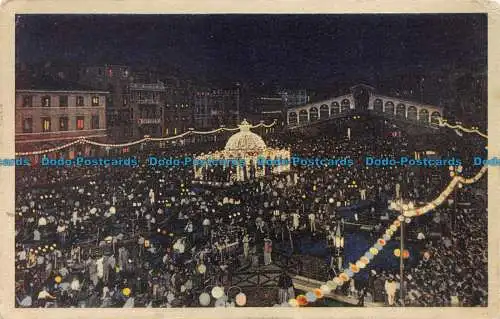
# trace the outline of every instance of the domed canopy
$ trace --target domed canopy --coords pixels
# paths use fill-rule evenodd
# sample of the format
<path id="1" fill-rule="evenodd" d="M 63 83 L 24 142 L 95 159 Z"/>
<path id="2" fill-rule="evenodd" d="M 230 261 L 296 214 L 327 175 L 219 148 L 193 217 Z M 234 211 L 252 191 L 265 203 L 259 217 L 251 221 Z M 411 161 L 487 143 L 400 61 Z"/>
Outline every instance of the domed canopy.
<path id="1" fill-rule="evenodd" d="M 241 131 L 231 136 L 227 142 L 225 148 L 226 151 L 261 151 L 266 149 L 266 145 L 262 138 L 258 135 L 250 131 L 252 125 L 245 120 L 238 126 Z"/>

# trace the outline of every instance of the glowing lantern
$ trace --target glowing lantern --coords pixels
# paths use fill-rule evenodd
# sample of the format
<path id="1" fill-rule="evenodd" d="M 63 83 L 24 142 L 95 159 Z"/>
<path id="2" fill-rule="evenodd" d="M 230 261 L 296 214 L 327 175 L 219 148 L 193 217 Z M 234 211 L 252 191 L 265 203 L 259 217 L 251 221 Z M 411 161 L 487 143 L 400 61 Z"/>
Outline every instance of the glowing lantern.
<path id="1" fill-rule="evenodd" d="M 315 289 L 313 292 L 315 295 L 317 299 L 319 299 L 323 298 L 323 293 L 321 289 Z"/>
<path id="2" fill-rule="evenodd" d="M 240 292 L 240 293 L 237 294 L 235 298 L 236 305 L 241 306 L 245 306 L 247 301 L 247 298 L 245 294 Z"/>
<path id="3" fill-rule="evenodd" d="M 307 305 L 308 302 L 306 296 L 302 295 L 298 295 L 296 298 L 297 301 L 299 306 L 303 306 Z"/>
<path id="4" fill-rule="evenodd" d="M 326 285 L 321 285 L 320 287 L 320 291 L 321 291 L 323 295 L 330 293 L 332 289 L 330 289 L 330 287 Z"/>
<path id="5" fill-rule="evenodd" d="M 379 245 L 384 246 L 386 243 L 384 239 L 378 239 L 378 241 L 377 241 Z"/>
<path id="6" fill-rule="evenodd" d="M 124 288 L 122 291 L 123 295 L 127 297 L 131 294 L 131 289 L 129 288 Z"/>
<path id="7" fill-rule="evenodd" d="M 355 265 L 351 265 L 351 267 L 350 267 L 352 272 L 354 273 L 358 273 L 360 271 L 360 267 L 356 264 Z"/>
<path id="8" fill-rule="evenodd" d="M 408 259 L 410 255 L 409 251 L 405 249 L 403 252 L 403 257 L 404 259 Z"/>
<path id="9" fill-rule="evenodd" d="M 297 300 L 292 298 L 291 300 L 290 298 L 288 302 L 290 306 L 294 307 L 298 307 L 299 305 L 298 301 Z"/>
<path id="10" fill-rule="evenodd" d="M 369 251 L 372 255 L 377 255 L 379 251 L 378 250 L 377 248 L 373 247 L 371 247 Z"/>
<path id="11" fill-rule="evenodd" d="M 210 303 L 210 299 L 211 299 L 209 294 L 205 292 L 203 292 L 199 297 L 199 301 L 200 305 L 204 306 L 208 306 Z"/>
<path id="12" fill-rule="evenodd" d="M 360 258 L 360 262 L 366 266 L 368 263 L 369 265 L 370 260 L 365 256 L 363 256 Z M 360 267 L 363 268 L 365 267 Z"/>
<path id="13" fill-rule="evenodd" d="M 347 274 L 344 272 L 340 274 L 339 277 L 343 282 L 345 282 L 349 281 L 349 277 L 348 274 Z"/>
<path id="14" fill-rule="evenodd" d="M 206 271 L 206 266 L 203 264 L 199 264 L 201 265 L 198 265 L 197 269 L 200 274 L 204 274 Z"/>
<path id="15" fill-rule="evenodd" d="M 398 248 L 393 250 L 395 251 L 393 252 L 396 257 L 400 257 L 401 253 L 401 250 Z"/>
<path id="16" fill-rule="evenodd" d="M 217 299 L 221 298 L 224 294 L 224 292 L 222 288 L 218 286 L 217 286 L 213 288 L 211 292 L 212 296 L 216 299 Z"/>
<path id="17" fill-rule="evenodd" d="M 60 282 L 61 284 L 62 278 L 61 276 L 60 276 L 56 276 L 55 278 L 55 282 L 59 284 Z"/>

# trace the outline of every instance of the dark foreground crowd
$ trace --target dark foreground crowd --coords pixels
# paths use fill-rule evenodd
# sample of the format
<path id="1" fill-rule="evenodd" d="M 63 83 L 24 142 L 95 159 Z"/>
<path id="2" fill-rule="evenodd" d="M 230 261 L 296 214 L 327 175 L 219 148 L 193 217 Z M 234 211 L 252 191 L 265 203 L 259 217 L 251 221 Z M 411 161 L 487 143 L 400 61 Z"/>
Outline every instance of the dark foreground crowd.
<path id="1" fill-rule="evenodd" d="M 237 289 L 231 289 L 234 272 L 245 267 L 267 266 L 276 263 L 280 253 L 275 247 L 289 247 L 291 254 L 297 253 L 297 245 L 305 235 L 328 242 L 330 247 L 338 224 L 345 221 L 375 225 L 373 232 L 374 239 L 397 215 L 387 211 L 387 201 L 396 198 L 412 199 L 417 205 L 434 199 L 450 179 L 448 168 L 420 168 L 398 167 L 369 168 L 357 163 L 349 168 L 327 168 L 295 167 L 288 173 L 223 185 L 205 185 L 192 181 L 193 171 L 189 168 L 105 168 L 80 170 L 78 179 L 70 178 L 71 169 L 61 169 L 47 177 L 46 169 L 32 168 L 30 173 L 18 178 L 16 205 L 16 302 L 19 307 L 183 307 L 200 306 L 200 295 L 215 286 L 223 287 L 226 295 L 210 305 L 234 306 Z M 428 216 L 414 219 L 410 225 L 415 229 L 408 235 L 420 245 L 418 265 L 407 270 L 403 287 L 406 304 L 418 306 L 485 305 L 487 300 L 487 219 L 485 198 L 472 192 L 481 185 L 473 185 L 462 189 L 454 199 L 456 203 L 467 202 L 471 206 L 444 205 Z M 391 137 L 386 134 L 394 129 L 389 123 L 367 122 L 361 130 L 354 129 L 349 139 L 340 127 L 337 132 L 319 137 L 302 133 L 268 136 L 266 142 L 272 147 L 290 147 L 293 154 L 305 157 L 350 157 L 357 160 L 363 153 L 379 156 L 414 155 L 414 141 L 399 136 Z M 395 272 L 367 267 L 364 271 L 370 274 L 368 280 L 355 279 L 337 292 L 348 294 L 362 303 L 384 302 L 390 305 L 399 304 L 399 280 Z M 295 293 L 286 267 L 277 282 L 280 291 L 271 304 L 284 305 Z M 467 156 L 477 144 L 448 141 L 437 151 L 446 156 Z M 219 145 L 213 143 L 199 146 L 177 147 L 156 155 L 183 156 L 197 154 Z M 333 248 L 328 264 L 332 276 L 341 271 L 334 259 L 335 253 Z M 346 216 L 341 213 L 343 208 L 360 205 L 355 214 Z M 464 175 L 472 175 L 477 170 L 465 167 Z"/>

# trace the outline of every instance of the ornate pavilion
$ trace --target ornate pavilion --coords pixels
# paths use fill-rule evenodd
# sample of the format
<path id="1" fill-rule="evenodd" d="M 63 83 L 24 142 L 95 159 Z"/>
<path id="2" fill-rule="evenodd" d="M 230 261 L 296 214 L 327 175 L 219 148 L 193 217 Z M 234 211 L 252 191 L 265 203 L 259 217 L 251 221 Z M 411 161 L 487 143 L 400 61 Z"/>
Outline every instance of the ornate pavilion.
<path id="1" fill-rule="evenodd" d="M 203 169 L 213 169 L 213 164 L 209 165 L 208 161 L 222 161 L 227 160 L 228 163 L 221 164 L 223 169 L 232 168 L 227 171 L 232 173 L 230 179 L 233 181 L 242 181 L 250 177 L 249 171 L 255 171 L 255 177 L 261 177 L 270 174 L 276 174 L 290 170 L 290 165 L 265 165 L 265 160 L 269 160 L 290 159 L 290 150 L 284 149 L 276 149 L 267 147 L 261 136 L 250 131 L 253 126 L 244 119 L 238 127 L 239 131 L 230 137 L 225 146 L 224 150 L 212 152 L 198 156 L 194 160 L 200 163 L 207 163 L 204 165 L 195 165 L 195 179 L 203 179 Z M 237 165 L 228 161 L 233 160 L 238 161 L 243 164 Z"/>

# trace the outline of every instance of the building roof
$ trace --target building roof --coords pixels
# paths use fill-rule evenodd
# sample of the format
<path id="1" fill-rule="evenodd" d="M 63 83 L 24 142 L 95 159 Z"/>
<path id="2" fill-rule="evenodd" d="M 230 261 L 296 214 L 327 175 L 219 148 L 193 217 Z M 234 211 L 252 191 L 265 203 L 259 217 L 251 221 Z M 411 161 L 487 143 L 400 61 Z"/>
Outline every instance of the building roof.
<path id="1" fill-rule="evenodd" d="M 22 90 L 45 91 L 77 91 L 94 92 L 98 92 L 107 93 L 106 91 L 98 90 L 89 86 L 84 85 L 76 82 L 68 81 L 63 79 L 50 76 L 29 77 L 26 76 L 22 77 L 16 77 L 16 90 Z"/>

